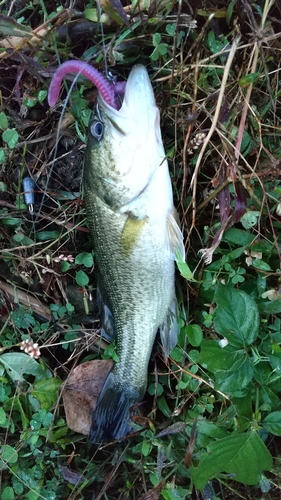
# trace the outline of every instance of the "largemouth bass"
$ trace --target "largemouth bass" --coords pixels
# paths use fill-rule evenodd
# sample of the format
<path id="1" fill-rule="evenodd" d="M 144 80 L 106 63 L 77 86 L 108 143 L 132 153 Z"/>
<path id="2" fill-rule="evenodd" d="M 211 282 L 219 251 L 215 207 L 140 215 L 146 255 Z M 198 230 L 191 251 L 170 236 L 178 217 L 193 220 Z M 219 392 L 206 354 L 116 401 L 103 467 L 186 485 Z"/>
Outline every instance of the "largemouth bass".
<path id="1" fill-rule="evenodd" d="M 177 325 L 174 276 L 175 270 L 174 262 L 176 254 L 184 255 L 183 239 L 174 208 L 171 183 L 161 137 L 159 112 L 146 68 L 141 65 L 135 65 L 129 74 L 123 102 L 119 110 L 112 107 L 99 95 L 96 108 L 91 118 L 84 170 L 84 188 L 89 227 L 93 241 L 99 288 L 105 321 L 115 336 L 118 361 L 106 380 L 93 415 L 89 440 L 94 443 L 123 438 L 133 429 L 130 423 L 130 408 L 142 399 L 146 391 L 148 363 L 158 328 L 160 329 L 162 343 L 166 355 L 177 342 Z"/>

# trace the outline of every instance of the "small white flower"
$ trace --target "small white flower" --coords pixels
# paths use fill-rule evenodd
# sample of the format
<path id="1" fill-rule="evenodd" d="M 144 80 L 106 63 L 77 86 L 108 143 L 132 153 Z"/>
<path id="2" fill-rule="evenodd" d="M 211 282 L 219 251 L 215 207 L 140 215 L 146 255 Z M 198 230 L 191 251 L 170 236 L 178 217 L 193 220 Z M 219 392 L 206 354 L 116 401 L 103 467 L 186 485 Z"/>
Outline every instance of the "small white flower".
<path id="1" fill-rule="evenodd" d="M 219 346 L 222 348 L 226 347 L 228 344 L 229 343 L 227 339 L 225 338 L 221 339 L 219 342 Z"/>
<path id="2" fill-rule="evenodd" d="M 40 349 L 38 345 L 38 343 L 34 343 L 32 340 L 33 339 L 26 339 L 20 343 L 20 349 L 22 350 L 32 358 L 37 359 L 40 357 L 41 353 L 40 354 Z"/>

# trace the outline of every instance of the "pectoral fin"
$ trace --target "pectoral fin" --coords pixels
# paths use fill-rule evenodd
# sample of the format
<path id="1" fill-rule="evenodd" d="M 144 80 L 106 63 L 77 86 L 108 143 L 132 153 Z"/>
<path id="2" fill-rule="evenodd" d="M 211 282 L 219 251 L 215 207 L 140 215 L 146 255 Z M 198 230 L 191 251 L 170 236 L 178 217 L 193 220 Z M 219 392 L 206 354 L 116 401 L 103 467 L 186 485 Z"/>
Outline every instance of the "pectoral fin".
<path id="1" fill-rule="evenodd" d="M 148 219 L 147 217 L 140 219 L 128 215 L 127 219 L 123 228 L 121 236 L 121 241 L 122 251 L 125 256 L 129 256 L 137 245 L 142 233 L 142 231 Z"/>
<path id="2" fill-rule="evenodd" d="M 170 256 L 173 260 L 177 260 L 177 255 L 181 257 L 185 261 L 185 250 L 183 242 L 183 235 L 179 225 L 178 219 L 178 215 L 175 209 L 168 214 L 167 221 L 168 246 L 168 252 Z"/>

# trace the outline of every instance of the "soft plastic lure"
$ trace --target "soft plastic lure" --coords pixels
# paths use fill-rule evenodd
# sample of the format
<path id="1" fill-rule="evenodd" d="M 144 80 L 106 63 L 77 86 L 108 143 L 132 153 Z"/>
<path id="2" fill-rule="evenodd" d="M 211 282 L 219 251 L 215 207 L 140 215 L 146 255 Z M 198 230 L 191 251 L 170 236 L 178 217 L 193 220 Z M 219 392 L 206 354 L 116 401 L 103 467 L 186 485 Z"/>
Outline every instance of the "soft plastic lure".
<path id="1" fill-rule="evenodd" d="M 73 73 L 81 74 L 85 76 L 93 83 L 94 83 L 105 102 L 115 109 L 119 108 L 116 97 L 125 92 L 125 82 L 118 82 L 110 83 L 97 69 L 82 61 L 76 60 L 69 60 L 60 65 L 54 74 L 51 81 L 48 94 L 48 102 L 50 106 L 54 106 L 58 99 L 62 80 L 66 74 Z"/>

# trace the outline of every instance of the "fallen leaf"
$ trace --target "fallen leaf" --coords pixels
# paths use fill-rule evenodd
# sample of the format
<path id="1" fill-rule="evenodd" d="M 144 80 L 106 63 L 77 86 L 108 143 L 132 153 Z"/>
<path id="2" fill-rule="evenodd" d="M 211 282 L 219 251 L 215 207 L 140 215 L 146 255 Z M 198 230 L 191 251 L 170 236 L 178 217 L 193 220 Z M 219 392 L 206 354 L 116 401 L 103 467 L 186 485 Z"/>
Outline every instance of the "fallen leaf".
<path id="1" fill-rule="evenodd" d="M 62 394 L 66 417 L 68 427 L 74 431 L 85 435 L 89 434 L 92 418 L 92 414 L 96 406 L 97 400 L 102 389 L 105 381 L 114 364 L 112 360 L 92 360 L 84 363 L 76 367 L 70 375 L 67 380 Z"/>

